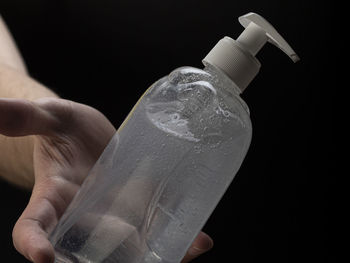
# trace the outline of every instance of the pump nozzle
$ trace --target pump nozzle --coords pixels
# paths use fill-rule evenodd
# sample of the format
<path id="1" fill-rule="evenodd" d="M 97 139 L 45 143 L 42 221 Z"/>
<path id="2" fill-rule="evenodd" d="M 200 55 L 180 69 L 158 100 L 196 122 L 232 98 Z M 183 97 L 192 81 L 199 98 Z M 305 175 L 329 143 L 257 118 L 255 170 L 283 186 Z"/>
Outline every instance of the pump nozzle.
<path id="1" fill-rule="evenodd" d="M 231 78 L 236 85 L 243 91 L 257 74 L 261 66 L 259 62 L 255 57 L 258 52 L 264 45 L 268 41 L 281 49 L 285 53 L 296 63 L 299 59 L 299 58 L 295 52 L 273 26 L 262 17 L 254 13 L 249 13 L 239 18 L 239 22 L 246 28 L 238 38 L 236 41 L 229 37 L 225 37 L 219 41 L 215 47 L 210 51 L 203 61 L 205 65 L 210 64 L 222 70 L 227 76 Z"/>
<path id="2" fill-rule="evenodd" d="M 245 46 L 250 52 L 254 56 L 261 48 L 265 44 L 266 40 L 279 48 L 286 54 L 295 62 L 301 60 L 295 52 L 285 40 L 276 30 L 271 24 L 262 17 L 257 14 L 251 12 L 238 18 L 242 26 L 246 28 L 238 38 L 237 42 Z"/>

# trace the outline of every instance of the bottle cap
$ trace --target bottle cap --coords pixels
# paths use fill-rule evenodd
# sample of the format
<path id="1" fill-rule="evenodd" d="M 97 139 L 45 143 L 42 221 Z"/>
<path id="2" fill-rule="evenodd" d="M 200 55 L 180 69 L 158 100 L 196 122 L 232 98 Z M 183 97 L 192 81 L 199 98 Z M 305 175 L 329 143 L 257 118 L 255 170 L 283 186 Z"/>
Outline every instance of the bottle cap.
<path id="1" fill-rule="evenodd" d="M 257 74 L 261 65 L 255 56 L 264 45 L 266 42 L 270 42 L 279 48 L 293 60 L 293 62 L 297 62 L 299 58 L 295 52 L 271 24 L 258 14 L 254 13 L 249 13 L 239 18 L 239 21 L 245 29 L 237 39 L 237 41 L 227 36 L 219 41 L 203 60 L 204 65 L 209 64 L 217 67 L 229 76 L 237 86 L 243 91 Z"/>

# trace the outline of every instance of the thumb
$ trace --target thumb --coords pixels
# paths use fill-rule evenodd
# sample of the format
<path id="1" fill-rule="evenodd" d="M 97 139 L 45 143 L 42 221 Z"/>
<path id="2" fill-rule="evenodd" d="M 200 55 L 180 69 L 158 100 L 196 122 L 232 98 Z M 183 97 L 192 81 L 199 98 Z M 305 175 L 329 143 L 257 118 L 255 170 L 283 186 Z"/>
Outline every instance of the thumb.
<path id="1" fill-rule="evenodd" d="M 63 210 L 63 199 L 58 199 L 55 189 L 57 182 L 52 180 L 40 181 L 36 181 L 30 200 L 26 208 L 16 223 L 12 233 L 13 243 L 16 249 L 29 260 L 36 263 L 50 263 L 54 261 L 54 251 L 52 246 L 48 239 L 48 234 L 57 222 Z"/>
<path id="2" fill-rule="evenodd" d="M 20 136 L 40 134 L 44 135 L 48 133 L 53 126 L 57 125 L 58 120 L 43 107 L 41 107 L 39 103 L 27 100 L 22 99 L 18 99 L 0 98 L 0 133 L 9 136 Z"/>
<path id="3" fill-rule="evenodd" d="M 206 233 L 202 232 L 200 232 L 194 241 L 191 246 L 188 250 L 185 256 L 181 262 L 181 263 L 185 263 L 189 262 L 194 259 L 206 252 L 210 250 L 213 246 L 213 241 Z"/>

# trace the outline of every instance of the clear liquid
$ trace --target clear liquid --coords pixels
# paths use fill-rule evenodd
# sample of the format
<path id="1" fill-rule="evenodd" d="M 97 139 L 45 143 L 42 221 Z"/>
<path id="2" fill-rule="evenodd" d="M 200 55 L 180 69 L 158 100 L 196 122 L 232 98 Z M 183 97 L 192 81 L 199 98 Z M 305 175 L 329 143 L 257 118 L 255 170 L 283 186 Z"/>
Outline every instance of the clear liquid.
<path id="1" fill-rule="evenodd" d="M 205 71 L 193 68 L 185 67 L 174 71 L 168 76 L 155 83 L 137 105 L 130 116 L 112 139 L 50 237 L 56 251 L 56 262 L 100 262 L 107 263 L 111 262 L 132 263 L 150 262 L 175 263 L 180 261 L 214 209 L 239 168 L 248 149 L 251 136 L 251 127 L 249 117 L 238 98 L 233 97 L 229 98 L 222 92 L 215 76 Z"/>

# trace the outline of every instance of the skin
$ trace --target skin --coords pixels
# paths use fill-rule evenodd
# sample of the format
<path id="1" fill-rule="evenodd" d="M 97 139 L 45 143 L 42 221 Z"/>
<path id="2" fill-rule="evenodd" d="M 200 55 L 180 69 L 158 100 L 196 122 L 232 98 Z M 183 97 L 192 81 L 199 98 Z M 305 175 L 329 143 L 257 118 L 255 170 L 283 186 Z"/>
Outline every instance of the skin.
<path id="1" fill-rule="evenodd" d="M 0 16 L 0 176 L 1 178 L 33 192 L 26 208 L 16 223 L 13 232 L 13 242 L 16 249 L 25 257 L 35 263 L 48 263 L 54 261 L 54 250 L 47 238 L 57 223 L 84 179 L 116 130 L 103 114 L 90 106 L 67 100 L 61 99 L 53 92 L 29 76 L 24 63 L 9 32 Z M 194 241 L 181 263 L 188 262 L 209 250 L 213 245 L 212 239 L 202 231 Z"/>

